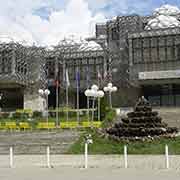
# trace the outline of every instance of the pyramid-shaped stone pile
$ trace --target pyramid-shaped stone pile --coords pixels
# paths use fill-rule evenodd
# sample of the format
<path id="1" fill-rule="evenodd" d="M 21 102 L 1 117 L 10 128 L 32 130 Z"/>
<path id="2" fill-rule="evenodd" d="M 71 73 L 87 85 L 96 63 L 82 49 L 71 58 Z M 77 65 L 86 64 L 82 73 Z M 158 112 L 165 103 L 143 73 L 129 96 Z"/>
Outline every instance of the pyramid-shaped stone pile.
<path id="1" fill-rule="evenodd" d="M 127 114 L 127 118 L 122 118 L 122 122 L 116 123 L 113 127 L 109 128 L 106 129 L 106 134 L 107 132 L 110 137 L 116 138 L 114 139 L 125 137 L 133 138 L 144 137 L 149 137 L 165 135 L 169 135 L 177 132 L 177 128 L 170 127 L 169 128 L 167 124 L 162 122 L 162 118 L 158 116 L 158 112 L 154 111 L 152 111 L 152 108 L 149 102 L 143 97 L 141 97 L 136 104 L 134 108 L 134 111 Z"/>

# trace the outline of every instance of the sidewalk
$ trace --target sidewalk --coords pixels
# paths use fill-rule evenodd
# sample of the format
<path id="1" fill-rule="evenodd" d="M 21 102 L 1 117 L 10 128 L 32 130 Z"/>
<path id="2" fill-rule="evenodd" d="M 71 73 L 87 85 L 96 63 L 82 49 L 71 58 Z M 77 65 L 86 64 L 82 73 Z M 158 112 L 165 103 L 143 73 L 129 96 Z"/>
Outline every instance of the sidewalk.
<path id="1" fill-rule="evenodd" d="M 151 169 L 149 170 L 157 169 L 161 169 L 161 170 L 165 169 L 165 156 L 163 155 L 128 155 L 128 168 L 139 169 Z M 89 155 L 88 158 L 88 164 L 90 168 L 119 168 L 124 169 L 124 159 L 122 155 Z M 83 168 L 84 166 L 84 156 L 82 155 L 51 155 L 50 158 L 50 162 L 53 167 L 57 167 L 59 168 L 63 167 L 72 168 Z M 29 167 L 34 167 L 45 168 L 47 164 L 46 154 L 42 155 L 15 155 L 13 160 L 14 168 Z M 176 170 L 180 170 L 180 156 L 176 155 L 178 156 L 169 156 L 169 168 L 172 169 Z M 9 155 L 0 155 L 0 168 L 8 168 L 9 166 Z"/>

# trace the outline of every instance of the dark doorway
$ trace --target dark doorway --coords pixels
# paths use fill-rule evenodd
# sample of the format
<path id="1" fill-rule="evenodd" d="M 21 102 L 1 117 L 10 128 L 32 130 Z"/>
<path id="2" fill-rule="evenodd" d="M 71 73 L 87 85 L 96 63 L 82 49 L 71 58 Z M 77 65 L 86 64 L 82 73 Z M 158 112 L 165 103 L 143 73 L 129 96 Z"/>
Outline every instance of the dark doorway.
<path id="1" fill-rule="evenodd" d="M 2 98 L 0 102 L 0 108 L 2 108 L 2 111 L 15 111 L 17 109 L 23 109 L 24 104 L 23 101 L 24 103 L 23 89 L 19 88 L 10 88 L 8 89 L 0 89 L 0 93 L 2 93 Z"/>

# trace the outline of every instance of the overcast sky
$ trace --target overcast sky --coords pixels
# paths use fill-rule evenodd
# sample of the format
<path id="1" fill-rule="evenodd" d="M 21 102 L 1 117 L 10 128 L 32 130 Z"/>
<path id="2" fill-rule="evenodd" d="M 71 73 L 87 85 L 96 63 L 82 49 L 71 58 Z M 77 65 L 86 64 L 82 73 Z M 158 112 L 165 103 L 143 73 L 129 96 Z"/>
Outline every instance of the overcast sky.
<path id="1" fill-rule="evenodd" d="M 173 5 L 180 6 L 180 0 L 124 0 L 0 0 L 1 5 L 0 8 L 0 35 L 16 36 L 31 42 L 33 41 L 39 44 L 44 45 L 49 44 L 53 44 L 57 42 L 66 36 L 73 35 L 80 37 L 86 37 L 93 32 L 95 22 L 103 22 L 110 18 L 114 16 L 120 15 L 135 14 L 133 13 L 144 15 L 151 14 L 153 10 L 163 4 L 167 3 Z"/>

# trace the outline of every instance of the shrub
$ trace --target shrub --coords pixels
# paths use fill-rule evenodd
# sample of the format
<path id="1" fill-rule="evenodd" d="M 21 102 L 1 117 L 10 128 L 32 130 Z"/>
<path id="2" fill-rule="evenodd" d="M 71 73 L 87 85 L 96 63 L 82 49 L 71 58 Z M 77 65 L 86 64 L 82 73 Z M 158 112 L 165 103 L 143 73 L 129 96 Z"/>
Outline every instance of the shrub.
<path id="1" fill-rule="evenodd" d="M 76 114 L 78 113 L 71 111 L 69 111 L 69 117 L 71 118 L 76 117 Z"/>
<path id="2" fill-rule="evenodd" d="M 108 110 L 106 114 L 105 118 L 103 122 L 103 127 L 107 127 L 112 125 L 110 124 L 113 124 L 114 121 L 116 116 L 116 111 L 112 109 L 110 110 Z"/>
<path id="3" fill-rule="evenodd" d="M 107 111 L 108 103 L 106 97 L 103 97 L 100 102 L 101 102 L 100 105 L 100 113 L 101 111 L 100 118 L 102 122 L 105 118 L 107 113 Z"/>
<path id="4" fill-rule="evenodd" d="M 40 111 L 34 111 L 33 114 L 33 118 L 42 118 L 42 112 Z"/>
<path id="5" fill-rule="evenodd" d="M 12 114 L 12 118 L 17 119 L 18 119 L 22 118 L 23 114 L 24 113 L 16 112 Z"/>
<path id="6" fill-rule="evenodd" d="M 1 112 L 0 114 L 0 118 L 3 119 L 9 118 L 10 114 L 9 112 Z"/>

